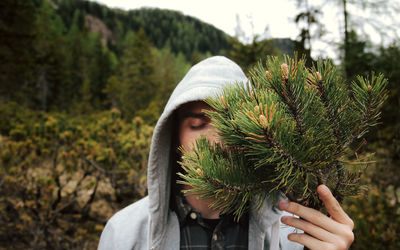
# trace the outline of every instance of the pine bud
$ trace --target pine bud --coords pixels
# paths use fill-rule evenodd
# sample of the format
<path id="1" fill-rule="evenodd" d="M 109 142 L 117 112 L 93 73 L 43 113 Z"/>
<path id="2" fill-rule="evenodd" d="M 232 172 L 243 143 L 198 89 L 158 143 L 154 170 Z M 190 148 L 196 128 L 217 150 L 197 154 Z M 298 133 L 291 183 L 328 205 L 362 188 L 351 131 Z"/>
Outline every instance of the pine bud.
<path id="1" fill-rule="evenodd" d="M 228 108 L 228 106 L 225 100 L 224 96 L 220 96 L 222 97 L 220 98 L 222 103 L 224 106 L 224 108 Z"/>
<path id="2" fill-rule="evenodd" d="M 371 85 L 368 85 L 367 88 L 368 91 L 371 91 L 371 87 L 372 89 Z"/>
<path id="3" fill-rule="evenodd" d="M 322 81 L 322 78 L 320 73 L 318 72 L 316 72 L 317 77 L 319 81 Z"/>
<path id="4" fill-rule="evenodd" d="M 250 94 L 250 99 L 253 100 L 255 99 L 255 96 L 253 91 L 251 91 Z"/>
<path id="5" fill-rule="evenodd" d="M 263 114 L 264 112 L 267 117 L 268 113 L 268 106 L 266 103 L 264 106 L 264 111 Z"/>
<path id="6" fill-rule="evenodd" d="M 288 77 L 288 72 L 289 74 L 288 65 L 285 63 L 284 62 L 281 66 L 282 74 L 283 72 L 283 76 L 286 80 Z"/>
<path id="7" fill-rule="evenodd" d="M 196 168 L 198 169 L 196 170 L 199 175 L 202 176 L 203 176 L 202 170 L 200 168 Z"/>
<path id="8" fill-rule="evenodd" d="M 268 72 L 270 71 L 266 71 L 266 76 L 270 82 L 272 82 L 272 78 L 270 73 Z"/>
<path id="9" fill-rule="evenodd" d="M 259 114 L 260 113 L 260 109 L 258 105 L 257 104 L 254 108 L 255 114 Z"/>
<path id="10" fill-rule="evenodd" d="M 249 111 L 246 113 L 250 118 L 252 120 L 257 124 L 259 124 L 259 123 L 252 112 Z"/>
<path id="11" fill-rule="evenodd" d="M 259 118 L 261 123 L 264 127 L 265 128 L 269 127 L 268 126 L 268 122 L 265 116 L 264 115 L 260 115 Z"/>
<path id="12" fill-rule="evenodd" d="M 271 122 L 274 115 L 276 111 L 277 105 L 272 102 L 272 106 L 271 104 L 270 109 L 268 115 L 268 119 L 269 123 Z"/>

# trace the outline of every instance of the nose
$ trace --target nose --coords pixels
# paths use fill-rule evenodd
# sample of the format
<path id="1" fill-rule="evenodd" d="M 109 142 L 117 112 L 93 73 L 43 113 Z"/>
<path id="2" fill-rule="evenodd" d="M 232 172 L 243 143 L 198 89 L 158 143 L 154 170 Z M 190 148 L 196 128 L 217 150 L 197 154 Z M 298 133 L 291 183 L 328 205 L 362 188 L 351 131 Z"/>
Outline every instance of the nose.
<path id="1" fill-rule="evenodd" d="M 205 135 L 210 142 L 212 144 L 217 143 L 221 143 L 220 139 L 217 134 L 217 130 L 214 126 L 210 124 L 208 129 L 206 133 L 205 134 Z"/>

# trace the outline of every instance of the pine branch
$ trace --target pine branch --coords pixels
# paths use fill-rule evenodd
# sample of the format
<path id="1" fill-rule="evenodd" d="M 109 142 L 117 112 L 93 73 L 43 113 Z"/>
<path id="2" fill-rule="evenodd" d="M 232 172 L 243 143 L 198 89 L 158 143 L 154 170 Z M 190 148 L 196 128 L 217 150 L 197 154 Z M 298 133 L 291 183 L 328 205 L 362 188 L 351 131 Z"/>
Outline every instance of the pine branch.
<path id="1" fill-rule="evenodd" d="M 264 134 L 264 138 L 265 140 L 275 152 L 278 152 L 281 157 L 292 166 L 300 170 L 303 170 L 300 163 L 282 147 L 280 143 L 276 139 L 272 133 L 267 129 L 265 129 L 263 130 Z M 260 141 L 256 139 L 251 137 L 246 137 L 252 140 L 258 141 Z"/>
<path id="2" fill-rule="evenodd" d="M 256 184 L 239 185 L 229 184 L 217 181 L 217 180 L 212 178 L 212 177 L 205 175 L 204 174 L 204 178 L 210 183 L 217 189 L 228 190 L 228 191 L 237 192 L 243 192 L 247 193 L 248 192 L 260 191 L 269 186 L 267 185 L 262 183 Z"/>
<path id="3" fill-rule="evenodd" d="M 375 126 L 380 116 L 380 110 L 387 96 L 385 89 L 387 82 L 382 75 L 372 74 L 371 81 L 360 77 L 352 85 L 351 96 L 344 82 L 338 76 L 337 70 L 331 61 L 320 62 L 310 71 L 306 68 L 304 60 L 291 59 L 287 57 L 282 65 L 276 58 L 269 58 L 266 64 L 268 71 L 260 64 L 251 71 L 252 76 L 246 87 L 245 83 L 238 83 L 225 88 L 221 95 L 208 99 L 207 103 L 215 110 L 208 113 L 223 145 L 217 144 L 212 145 L 204 138 L 196 141 L 196 149 L 184 151 L 181 165 L 185 172 L 180 174 L 182 184 L 189 185 L 193 189 L 186 190 L 186 194 L 197 194 L 204 198 L 216 198 L 211 207 L 222 209 L 224 213 L 232 213 L 239 218 L 246 210 L 250 201 L 256 202 L 260 208 L 264 197 L 278 191 L 286 194 L 290 200 L 318 209 L 323 206 L 316 192 L 317 185 L 326 184 L 340 202 L 345 196 L 355 194 L 360 189 L 359 180 L 361 175 L 353 173 L 349 166 L 367 166 L 369 161 L 363 158 L 358 158 L 356 153 L 366 141 L 363 141 L 353 153 L 357 158 L 353 161 L 346 161 L 351 155 L 351 150 L 347 150 L 354 141 L 362 137 L 371 126 Z"/>
<path id="4" fill-rule="evenodd" d="M 322 80 L 321 74 L 318 72 L 313 72 L 314 78 L 316 78 L 316 81 L 315 79 L 309 78 L 309 82 L 310 82 L 316 86 L 322 102 L 324 106 L 327 111 L 326 114 L 327 118 L 331 123 L 333 128 L 333 132 L 338 143 L 339 142 L 340 142 L 341 135 L 340 135 L 338 119 L 336 115 L 335 117 L 335 112 L 330 103 L 331 103 L 326 92 L 326 90 Z M 329 67 L 328 70 L 326 71 L 329 71 Z"/>
<path id="5" fill-rule="evenodd" d="M 306 130 L 302 116 L 302 111 L 304 107 L 301 96 L 300 96 L 295 92 L 293 84 L 297 77 L 301 76 L 298 71 L 303 64 L 302 59 L 297 63 L 294 62 L 296 61 L 288 59 L 286 60 L 291 61 L 290 67 L 285 63 L 281 64 L 279 72 L 276 68 L 272 71 L 274 72 L 278 71 L 281 76 L 280 79 L 280 84 L 277 79 L 273 80 L 271 73 L 267 70 L 265 74 L 269 82 L 269 85 L 273 91 L 279 95 L 281 99 L 287 106 L 296 122 L 298 131 L 300 135 L 304 135 L 306 132 Z M 270 61 L 270 65 L 277 61 L 277 57 L 276 59 Z M 254 73 L 259 74 L 260 72 Z"/>
<path id="6" fill-rule="evenodd" d="M 384 87 L 387 85 L 387 81 L 382 74 L 376 76 L 373 71 L 370 81 L 361 77 L 357 77 L 358 82 L 353 82 L 352 84 L 353 96 L 355 100 L 360 106 L 360 111 L 362 114 L 362 120 L 357 125 L 354 130 L 356 131 L 348 140 L 343 146 L 343 150 L 350 146 L 355 140 L 359 138 L 367 132 L 368 126 L 372 126 L 376 125 L 378 120 L 380 116 L 380 110 L 382 107 L 384 102 L 387 98 L 387 92 Z"/>

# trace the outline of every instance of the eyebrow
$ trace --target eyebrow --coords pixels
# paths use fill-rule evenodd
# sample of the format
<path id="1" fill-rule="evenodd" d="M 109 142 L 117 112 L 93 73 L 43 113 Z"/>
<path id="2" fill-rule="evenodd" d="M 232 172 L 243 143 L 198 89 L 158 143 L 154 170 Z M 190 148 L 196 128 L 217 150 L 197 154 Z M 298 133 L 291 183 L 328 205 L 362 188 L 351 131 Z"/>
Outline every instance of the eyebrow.
<path id="1" fill-rule="evenodd" d="M 207 118 L 206 114 L 203 112 L 198 113 L 194 113 L 190 112 L 191 113 L 184 113 L 181 118 L 183 119 L 188 118 L 201 118 L 199 119 Z"/>

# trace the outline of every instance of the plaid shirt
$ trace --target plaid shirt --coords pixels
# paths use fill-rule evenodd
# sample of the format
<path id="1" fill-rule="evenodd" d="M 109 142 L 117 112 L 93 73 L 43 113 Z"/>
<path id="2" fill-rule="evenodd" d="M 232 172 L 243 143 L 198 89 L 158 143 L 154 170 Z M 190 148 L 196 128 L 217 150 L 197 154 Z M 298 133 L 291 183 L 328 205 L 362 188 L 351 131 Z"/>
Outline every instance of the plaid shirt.
<path id="1" fill-rule="evenodd" d="M 186 200 L 181 193 L 176 196 L 176 213 L 177 213 L 180 225 L 180 249 L 187 250 L 208 250 L 237 249 L 248 249 L 248 226 L 249 224 L 248 215 L 244 215 L 239 222 L 235 222 L 232 215 L 224 215 L 220 216 L 220 219 L 205 219 L 201 217 L 200 213 L 192 209 L 190 205 L 186 201 Z"/>

